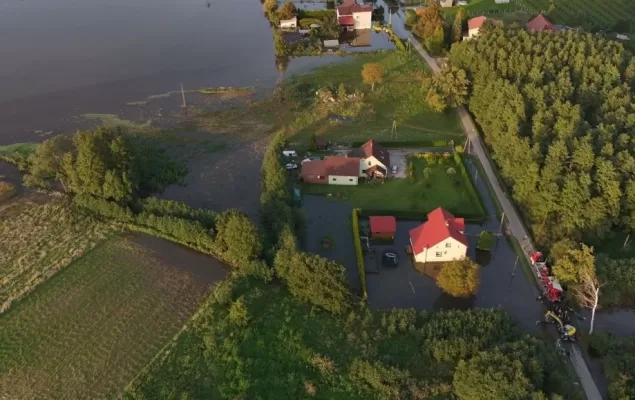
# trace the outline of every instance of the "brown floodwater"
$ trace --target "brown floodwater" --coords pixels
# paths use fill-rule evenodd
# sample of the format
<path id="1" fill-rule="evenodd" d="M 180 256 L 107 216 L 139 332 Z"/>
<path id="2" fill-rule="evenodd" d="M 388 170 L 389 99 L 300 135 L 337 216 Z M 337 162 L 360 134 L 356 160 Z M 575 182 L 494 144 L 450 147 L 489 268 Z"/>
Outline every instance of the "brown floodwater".
<path id="1" fill-rule="evenodd" d="M 130 240 L 148 250 L 158 259 L 166 265 L 185 272 L 191 274 L 195 281 L 200 284 L 205 286 L 225 279 L 230 267 L 215 258 L 193 250 L 186 247 L 164 239 L 140 233 L 132 233 Z"/>

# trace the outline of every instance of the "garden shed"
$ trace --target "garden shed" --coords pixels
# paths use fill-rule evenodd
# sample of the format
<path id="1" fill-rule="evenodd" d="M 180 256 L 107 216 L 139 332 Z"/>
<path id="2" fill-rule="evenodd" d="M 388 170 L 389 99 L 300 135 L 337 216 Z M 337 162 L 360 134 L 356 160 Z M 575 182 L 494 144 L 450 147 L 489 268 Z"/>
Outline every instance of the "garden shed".
<path id="1" fill-rule="evenodd" d="M 396 231 L 396 218 L 392 216 L 370 216 L 370 223 L 371 237 L 377 239 L 393 239 L 395 235 Z"/>

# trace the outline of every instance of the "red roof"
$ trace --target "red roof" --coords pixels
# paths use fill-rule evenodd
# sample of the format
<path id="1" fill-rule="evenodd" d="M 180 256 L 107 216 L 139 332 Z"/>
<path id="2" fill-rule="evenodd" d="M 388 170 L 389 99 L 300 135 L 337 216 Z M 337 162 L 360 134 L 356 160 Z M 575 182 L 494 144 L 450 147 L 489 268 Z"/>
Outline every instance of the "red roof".
<path id="1" fill-rule="evenodd" d="M 339 25 L 354 25 L 355 21 L 353 17 L 354 16 L 347 15 L 349 16 L 343 16 L 339 17 L 338 21 Z"/>
<path id="2" fill-rule="evenodd" d="M 369 12 L 373 11 L 372 5 L 368 6 L 356 4 L 355 0 L 345 0 L 343 4 L 337 7 L 337 11 L 340 18 L 343 16 L 348 16 L 354 13 Z"/>
<path id="3" fill-rule="evenodd" d="M 479 16 L 479 17 L 472 18 L 468 20 L 468 29 L 479 29 L 484 23 L 487 17 L 483 16 Z"/>
<path id="4" fill-rule="evenodd" d="M 465 223 L 463 218 L 456 218 L 449 212 L 441 208 L 437 208 L 428 214 L 428 220 L 418 227 L 413 229 L 409 232 L 414 254 L 419 254 L 425 249 L 434 246 L 450 237 L 461 243 L 467 247 L 468 245 L 467 239 L 463 233 L 465 229 Z"/>
<path id="5" fill-rule="evenodd" d="M 529 21 L 526 26 L 528 31 L 554 31 L 553 24 L 541 14 L 540 14 Z"/>
<path id="6" fill-rule="evenodd" d="M 359 176 L 359 168 L 360 158 L 352 157 L 341 157 L 331 156 L 324 159 L 325 160 L 312 161 L 308 161 L 302 164 L 302 175 L 305 176 L 315 175 L 326 176 Z"/>
<path id="7" fill-rule="evenodd" d="M 370 227 L 372 233 L 396 233 L 396 221 L 395 217 L 389 216 L 370 216 Z"/>

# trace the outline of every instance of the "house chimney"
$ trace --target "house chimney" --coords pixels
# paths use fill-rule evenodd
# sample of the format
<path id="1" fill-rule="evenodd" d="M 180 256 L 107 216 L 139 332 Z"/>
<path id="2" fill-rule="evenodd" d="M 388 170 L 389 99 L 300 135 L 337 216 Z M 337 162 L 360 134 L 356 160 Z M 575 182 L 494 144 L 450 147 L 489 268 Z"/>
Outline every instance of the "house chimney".
<path id="1" fill-rule="evenodd" d="M 447 220 L 445 220 L 445 223 L 446 227 L 449 227 L 449 221 Z"/>

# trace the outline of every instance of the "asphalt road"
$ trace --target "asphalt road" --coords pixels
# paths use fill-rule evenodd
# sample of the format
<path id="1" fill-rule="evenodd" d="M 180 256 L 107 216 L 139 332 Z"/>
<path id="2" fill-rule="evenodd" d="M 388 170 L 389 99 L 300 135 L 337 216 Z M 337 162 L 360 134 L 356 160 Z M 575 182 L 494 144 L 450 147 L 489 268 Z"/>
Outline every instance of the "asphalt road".
<path id="1" fill-rule="evenodd" d="M 483 144 L 475 125 L 471 117 L 466 108 L 462 106 L 457 110 L 465 132 L 471 144 L 471 150 L 479 159 L 490 183 L 495 195 L 498 199 L 505 216 L 509 233 L 518 239 L 522 246 L 533 250 L 533 244 L 527 239 L 528 235 L 515 209 L 501 187 L 490 162 L 485 152 Z M 588 367 L 577 346 L 573 346 L 570 357 L 572 364 L 579 378 L 586 395 L 589 400 L 601 400 L 602 398 L 598 389 L 592 377 Z M 409 40 L 412 45 L 426 62 L 434 73 L 438 73 L 441 70 L 435 60 L 424 50 L 419 42 L 410 35 Z M 524 257 L 528 257 L 526 253 Z"/>

